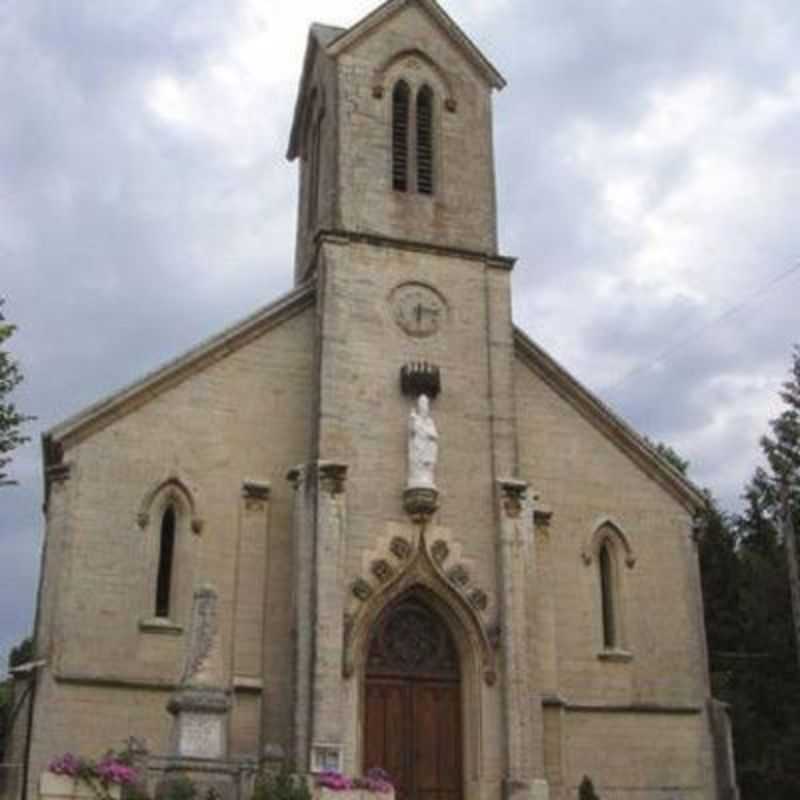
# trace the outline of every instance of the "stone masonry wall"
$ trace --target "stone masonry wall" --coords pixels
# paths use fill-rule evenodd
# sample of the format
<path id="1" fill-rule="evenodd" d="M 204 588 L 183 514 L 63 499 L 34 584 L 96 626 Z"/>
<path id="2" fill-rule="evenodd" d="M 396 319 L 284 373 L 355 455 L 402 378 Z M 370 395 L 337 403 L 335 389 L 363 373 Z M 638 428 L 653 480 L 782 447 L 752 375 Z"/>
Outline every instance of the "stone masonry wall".
<path id="1" fill-rule="evenodd" d="M 600 707 L 595 711 L 569 710 L 558 744 L 553 739 L 553 713 L 548 713 L 551 769 L 556 751 L 568 783 L 579 782 L 583 772 L 596 771 L 595 784 L 602 797 L 667 797 L 654 791 L 656 784 L 685 786 L 689 796 L 712 797 L 713 768 L 706 708 L 708 693 L 702 643 L 690 516 L 686 509 L 522 361 L 518 362 L 516 379 L 521 474 L 540 496 L 539 505 L 553 512 L 549 526 L 537 530 L 540 585 L 544 588 L 530 614 L 539 622 L 543 693 L 573 706 Z M 612 520 L 628 538 L 635 557 L 635 565 L 619 564 L 621 615 L 624 627 L 620 658 L 602 658 L 601 607 L 597 559 L 587 565 L 581 555 L 594 530 L 606 520 Z M 649 708 L 652 713 L 621 714 L 622 707 Z M 603 785 L 618 786 L 619 794 L 604 792 Z M 631 767 L 618 772 L 616 762 L 631 762 Z M 610 706 L 618 711 L 605 715 L 597 711 Z M 659 765 L 668 752 L 668 764 Z"/>
<path id="2" fill-rule="evenodd" d="M 78 750 L 91 754 L 121 743 L 129 734 L 145 737 L 153 751 L 163 750 L 170 722 L 164 705 L 183 665 L 191 594 L 198 582 L 210 582 L 217 588 L 226 673 L 238 686 L 231 739 L 240 754 L 256 755 L 259 747 L 259 722 L 252 706 L 264 688 L 269 702 L 268 717 L 279 727 L 288 721 L 288 698 L 262 672 L 264 642 L 286 642 L 289 636 L 290 544 L 288 537 L 291 494 L 285 479 L 287 469 L 308 456 L 310 432 L 313 310 L 306 309 L 256 339 L 202 369 L 66 450 L 65 461 L 71 465 L 70 477 L 52 497 L 43 614 L 49 628 L 42 631 L 43 656 L 49 659 L 38 697 L 31 775 L 36 777 L 51 756 L 65 750 Z M 144 529 L 138 519 L 142 501 L 159 482 L 176 475 L 191 491 L 195 512 L 189 515 L 180 495 L 176 551 L 173 626 L 160 628 L 152 623 L 161 505 L 157 505 Z M 273 485 L 268 502 L 242 498 L 244 482 Z M 289 671 L 289 648 L 280 648 L 277 682 Z M 264 616 L 264 590 L 268 595 L 269 613 Z M 234 625 L 240 632 L 234 649 Z"/>

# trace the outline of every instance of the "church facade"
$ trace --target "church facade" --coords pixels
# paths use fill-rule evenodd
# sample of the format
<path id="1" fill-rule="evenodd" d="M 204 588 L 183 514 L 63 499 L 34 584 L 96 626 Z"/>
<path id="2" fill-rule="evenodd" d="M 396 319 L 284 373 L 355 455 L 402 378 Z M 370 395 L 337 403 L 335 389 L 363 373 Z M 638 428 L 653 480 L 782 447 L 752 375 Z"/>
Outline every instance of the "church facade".
<path id="1" fill-rule="evenodd" d="M 50 759 L 66 751 L 97 754 L 135 735 L 155 754 L 168 751 L 171 722 L 166 706 L 183 668 L 194 589 L 210 582 L 217 592 L 223 669 L 232 702 L 227 731 L 228 758 L 284 760 L 300 772 L 334 768 L 353 775 L 377 765 L 389 771 L 403 800 L 573 799 L 585 775 L 604 799 L 717 798 L 721 756 L 709 686 L 694 522 L 705 498 L 511 322 L 512 259 L 498 252 L 491 103 L 505 80 L 434 0 L 390 0 L 350 29 L 311 27 L 288 152 L 301 169 L 294 290 L 139 382 L 51 430 L 44 438 L 47 528 L 36 627 L 36 670 L 27 757 L 29 796 Z"/>

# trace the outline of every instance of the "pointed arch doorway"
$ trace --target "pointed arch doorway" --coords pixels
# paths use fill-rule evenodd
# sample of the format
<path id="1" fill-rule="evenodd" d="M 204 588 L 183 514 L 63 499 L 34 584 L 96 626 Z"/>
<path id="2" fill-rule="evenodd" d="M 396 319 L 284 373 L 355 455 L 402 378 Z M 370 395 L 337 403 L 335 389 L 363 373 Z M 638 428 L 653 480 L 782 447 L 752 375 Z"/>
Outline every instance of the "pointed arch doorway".
<path id="1" fill-rule="evenodd" d="M 462 760 L 461 677 L 458 649 L 446 624 L 421 597 L 412 593 L 401 598 L 386 609 L 377 620 L 370 640 L 365 670 L 364 737 L 364 770 L 377 766 L 387 770 L 395 784 L 397 800 L 462 800 Z"/>

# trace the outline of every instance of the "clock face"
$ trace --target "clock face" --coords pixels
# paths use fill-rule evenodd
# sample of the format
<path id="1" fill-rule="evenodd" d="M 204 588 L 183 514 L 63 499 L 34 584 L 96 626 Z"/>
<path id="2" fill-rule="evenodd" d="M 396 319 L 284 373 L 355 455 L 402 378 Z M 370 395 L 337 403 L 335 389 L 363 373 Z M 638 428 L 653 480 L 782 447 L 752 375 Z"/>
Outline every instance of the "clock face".
<path id="1" fill-rule="evenodd" d="M 415 283 L 408 283 L 397 287 L 392 293 L 391 302 L 394 318 L 399 327 L 410 336 L 417 337 L 426 337 L 436 334 L 444 323 L 446 318 L 447 308 L 445 301 L 435 290 L 423 284 Z"/>

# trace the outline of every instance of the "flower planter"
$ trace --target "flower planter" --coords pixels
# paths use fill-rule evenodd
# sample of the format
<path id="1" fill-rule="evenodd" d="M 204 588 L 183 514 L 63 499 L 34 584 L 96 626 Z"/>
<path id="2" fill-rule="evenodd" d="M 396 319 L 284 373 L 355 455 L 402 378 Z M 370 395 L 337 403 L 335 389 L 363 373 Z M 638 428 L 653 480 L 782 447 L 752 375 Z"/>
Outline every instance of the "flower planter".
<path id="1" fill-rule="evenodd" d="M 363 789 L 334 790 L 326 787 L 315 786 L 313 790 L 313 796 L 314 800 L 395 800 L 395 794 L 394 790 L 387 792 L 376 792 Z"/>
<path id="2" fill-rule="evenodd" d="M 98 800 L 99 795 L 110 797 L 114 800 L 121 800 L 121 786 L 114 784 L 101 788 L 98 781 L 96 788 L 87 784 L 83 779 L 62 775 L 58 775 L 48 771 L 41 775 L 39 790 L 39 795 L 42 800 Z"/>

